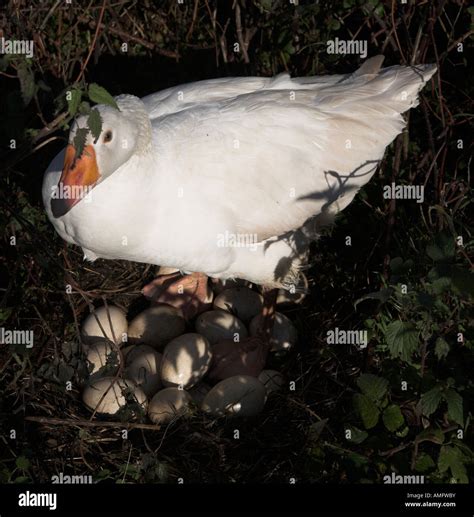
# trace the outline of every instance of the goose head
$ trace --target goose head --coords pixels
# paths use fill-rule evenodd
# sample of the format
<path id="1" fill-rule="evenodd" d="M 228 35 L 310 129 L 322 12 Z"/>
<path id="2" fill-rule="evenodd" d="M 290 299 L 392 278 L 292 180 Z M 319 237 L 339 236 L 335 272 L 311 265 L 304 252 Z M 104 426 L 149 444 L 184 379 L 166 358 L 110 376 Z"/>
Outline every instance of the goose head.
<path id="1" fill-rule="evenodd" d="M 88 130 L 84 148 L 79 157 L 74 146 L 74 138 L 80 128 L 87 128 L 87 116 L 80 116 L 76 119 L 71 128 L 61 176 L 58 184 L 51 197 L 51 211 L 55 218 L 62 217 L 87 196 L 91 196 L 93 188 L 103 182 L 117 170 L 123 166 L 134 156 L 145 154 L 151 149 L 152 131 L 149 116 L 142 101 L 136 97 L 129 95 L 121 95 L 115 98 L 119 109 L 105 105 L 99 105 L 94 107 L 100 114 L 102 121 L 102 129 L 98 138 L 94 139 Z"/>

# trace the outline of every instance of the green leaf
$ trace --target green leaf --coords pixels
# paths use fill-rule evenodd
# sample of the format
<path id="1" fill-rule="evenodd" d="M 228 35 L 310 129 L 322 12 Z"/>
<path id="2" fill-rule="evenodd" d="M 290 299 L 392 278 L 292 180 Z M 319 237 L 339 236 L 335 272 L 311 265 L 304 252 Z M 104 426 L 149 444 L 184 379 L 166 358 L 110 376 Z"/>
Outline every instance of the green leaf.
<path id="1" fill-rule="evenodd" d="M 13 308 L 11 307 L 5 307 L 7 308 L 0 309 L 0 324 L 2 324 L 6 322 L 11 315 L 13 311 Z"/>
<path id="2" fill-rule="evenodd" d="M 22 98 L 25 106 L 29 104 L 33 97 L 35 93 L 36 87 L 35 85 L 34 74 L 31 69 L 26 62 L 22 62 L 18 67 L 17 72 L 18 78 L 20 82 L 20 86 Z"/>
<path id="3" fill-rule="evenodd" d="M 362 374 L 357 380 L 357 384 L 363 393 L 373 401 L 377 403 L 384 397 L 387 392 L 388 386 L 388 381 L 381 377 L 371 374 Z"/>
<path id="4" fill-rule="evenodd" d="M 67 101 L 68 105 L 68 110 L 71 116 L 73 116 L 76 114 L 81 100 L 82 94 L 81 90 L 75 88 L 69 91 L 69 95 L 66 96 Z"/>
<path id="5" fill-rule="evenodd" d="M 94 83 L 89 85 L 88 94 L 90 100 L 98 104 L 105 104 L 113 107 L 119 109 L 117 104 L 115 100 L 111 94 L 104 88 Z"/>
<path id="6" fill-rule="evenodd" d="M 440 444 L 444 443 L 444 433 L 439 429 L 428 428 L 422 431 L 416 438 L 416 442 L 421 443 L 425 441 L 429 441 L 433 443 Z"/>
<path id="7" fill-rule="evenodd" d="M 79 108 L 78 110 L 81 115 L 89 115 L 91 111 L 91 109 L 90 104 L 86 101 L 82 101 L 79 106 Z"/>
<path id="8" fill-rule="evenodd" d="M 448 261 L 454 257 L 455 253 L 455 242 L 453 237 L 449 233 L 445 232 L 442 232 L 435 236 L 432 243 L 426 246 L 426 252 L 431 259 L 436 262 L 444 262 Z"/>
<path id="9" fill-rule="evenodd" d="M 461 295 L 466 295 L 472 298 L 474 295 L 474 274 L 465 269 L 455 266 L 453 266 L 451 272 L 452 287 Z"/>
<path id="10" fill-rule="evenodd" d="M 435 348 L 435 354 L 438 360 L 440 360 L 447 356 L 450 350 L 450 348 L 448 344 L 443 338 L 439 337 L 436 339 Z"/>
<path id="11" fill-rule="evenodd" d="M 418 349 L 419 343 L 419 333 L 413 324 L 397 320 L 390 323 L 387 327 L 385 333 L 385 337 L 392 357 L 399 357 L 405 361 L 409 361 L 414 352 Z"/>
<path id="12" fill-rule="evenodd" d="M 87 135 L 89 131 L 87 128 L 79 128 L 76 132 L 73 142 L 76 152 L 76 158 L 79 158 L 82 154 L 84 150 L 86 141 Z"/>
<path id="13" fill-rule="evenodd" d="M 449 389 L 444 392 L 443 397 L 447 403 L 448 409 L 448 415 L 450 419 L 461 426 L 463 426 L 464 421 L 463 414 L 463 399 L 454 389 Z"/>
<path id="14" fill-rule="evenodd" d="M 22 470 L 27 470 L 30 466 L 30 461 L 24 456 L 18 456 L 15 461 L 17 468 L 21 469 Z"/>
<path id="15" fill-rule="evenodd" d="M 352 443 L 359 444 L 363 442 L 368 436 L 367 432 L 358 428 L 354 426 L 348 425 L 346 428 L 346 432 L 350 430 L 350 438 L 347 439 Z"/>
<path id="16" fill-rule="evenodd" d="M 415 466 L 415 471 L 420 472 L 426 472 L 432 469 L 436 466 L 434 461 L 431 456 L 426 453 L 420 453 L 416 461 Z"/>
<path id="17" fill-rule="evenodd" d="M 328 419 L 326 418 L 314 423 L 314 424 L 310 425 L 309 430 L 309 436 L 312 442 L 316 442 L 319 438 L 326 425 L 328 421 Z"/>
<path id="18" fill-rule="evenodd" d="M 377 423 L 379 419 L 379 410 L 372 400 L 366 396 L 361 394 L 355 394 L 353 399 L 354 405 L 361 419 L 363 424 L 366 429 L 370 429 L 374 427 Z"/>
<path id="19" fill-rule="evenodd" d="M 16 478 L 15 477 L 14 483 L 19 484 L 26 483 L 30 481 L 29 477 L 25 476 L 20 476 Z"/>
<path id="20" fill-rule="evenodd" d="M 395 435 L 400 438 L 404 438 L 408 435 L 409 431 L 409 427 L 408 426 L 404 426 L 404 427 L 400 429 L 395 432 Z"/>
<path id="21" fill-rule="evenodd" d="M 441 447 L 438 459 L 438 468 L 441 473 L 445 473 L 449 469 L 451 472 L 453 480 L 457 483 L 468 483 L 468 478 L 466 469 L 464 465 L 464 456 L 461 450 L 454 446 L 449 445 L 445 445 Z"/>
<path id="22" fill-rule="evenodd" d="M 421 406 L 423 414 L 428 417 L 436 411 L 442 398 L 442 390 L 441 386 L 437 386 L 422 395 L 421 400 Z"/>
<path id="23" fill-rule="evenodd" d="M 367 293 L 354 302 L 354 308 L 356 308 L 359 303 L 366 300 L 370 299 L 379 300 L 382 304 L 387 302 L 390 298 L 393 292 L 393 288 L 383 288 L 379 291 Z"/>
<path id="24" fill-rule="evenodd" d="M 100 114 L 97 109 L 92 109 L 92 110 L 87 120 L 87 124 L 89 128 L 94 139 L 94 143 L 97 142 L 102 130 L 102 119 Z"/>
<path id="25" fill-rule="evenodd" d="M 394 404 L 387 407 L 384 411 L 382 417 L 383 422 L 385 426 L 389 431 L 394 432 L 401 427 L 405 423 L 404 418 L 399 406 Z"/>

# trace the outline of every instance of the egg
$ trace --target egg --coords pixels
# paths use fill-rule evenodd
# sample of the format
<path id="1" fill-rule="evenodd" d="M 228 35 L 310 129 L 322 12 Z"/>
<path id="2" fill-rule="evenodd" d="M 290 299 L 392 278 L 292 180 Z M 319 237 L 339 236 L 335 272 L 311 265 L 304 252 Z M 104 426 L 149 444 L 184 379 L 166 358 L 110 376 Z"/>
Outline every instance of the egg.
<path id="1" fill-rule="evenodd" d="M 188 392 L 191 396 L 195 404 L 199 407 L 201 407 L 203 401 L 208 392 L 211 390 L 211 387 L 207 384 L 203 382 L 199 382 L 199 383 L 189 389 Z"/>
<path id="2" fill-rule="evenodd" d="M 221 340 L 228 339 L 232 339 L 237 341 L 241 341 L 249 335 L 243 322 L 235 316 L 221 309 L 206 312 L 200 315 L 196 320 L 196 331 L 207 338 L 211 345 L 216 343 Z"/>
<path id="3" fill-rule="evenodd" d="M 289 349 L 294 346 L 297 340 L 297 333 L 296 329 L 290 320 L 284 315 L 278 312 L 275 312 L 275 317 L 274 324 L 270 341 L 271 347 L 271 351 L 276 352 Z M 252 319 L 249 327 L 250 335 L 256 336 L 261 325 L 262 315 L 258 315 Z"/>
<path id="4" fill-rule="evenodd" d="M 216 416 L 228 415 L 231 416 L 254 416 L 262 411 L 265 403 L 266 395 L 266 391 L 264 386 L 257 378 L 244 375 L 238 375 L 226 379 L 220 382 L 213 387 L 206 396 L 202 404 L 202 410 Z"/>
<path id="5" fill-rule="evenodd" d="M 134 350 L 130 351 L 127 358 L 128 365 L 125 370 L 124 375 L 126 378 L 131 380 L 142 389 L 147 397 L 154 395 L 158 391 L 161 386 L 160 370 L 162 359 L 162 355 L 154 349 L 145 345 L 140 345 L 136 348 L 142 347 L 140 351 Z"/>
<path id="6" fill-rule="evenodd" d="M 85 387 L 82 397 L 84 404 L 94 412 L 97 407 L 97 412 L 101 414 L 114 415 L 123 407 L 128 404 L 123 392 L 127 392 L 134 397 L 135 401 L 145 409 L 147 401 L 146 397 L 142 389 L 136 386 L 130 381 L 119 379 L 115 380 L 115 377 L 105 377 L 93 380 Z M 102 401 L 100 401 L 105 392 L 106 393 Z"/>
<path id="7" fill-rule="evenodd" d="M 217 295 L 221 293 L 225 290 L 236 287 L 246 287 L 250 288 L 252 285 L 251 283 L 245 280 L 241 279 L 228 279 L 224 280 L 215 278 L 211 278 L 211 283 L 213 292 Z"/>
<path id="8" fill-rule="evenodd" d="M 265 343 L 256 336 L 246 339 L 241 342 L 235 342 L 232 340 L 222 340 L 212 346 L 213 361 L 209 373 L 209 379 L 216 382 L 238 375 L 245 375 L 257 377 L 264 368 L 266 363 L 267 355 L 265 348 Z"/>
<path id="9" fill-rule="evenodd" d="M 170 274 L 178 273 L 179 271 L 179 269 L 171 267 L 163 266 L 158 267 L 157 276 L 172 275 Z"/>
<path id="10" fill-rule="evenodd" d="M 121 344 L 127 341 L 127 331 L 128 325 L 125 312 L 121 309 L 112 305 L 102 306 L 98 308 L 92 313 L 87 316 L 82 326 L 82 336 L 85 343 L 90 344 L 102 339 L 109 339 L 117 344 Z"/>
<path id="11" fill-rule="evenodd" d="M 135 358 L 140 357 L 140 356 L 149 352 L 153 352 L 156 350 L 152 346 L 144 344 L 140 344 L 136 345 L 130 345 L 123 348 L 121 350 L 124 356 L 125 362 L 127 366 L 131 364 Z"/>
<path id="12" fill-rule="evenodd" d="M 277 297 L 276 304 L 282 306 L 297 305 L 302 303 L 306 296 L 308 289 L 308 281 L 305 275 L 300 272 L 298 280 L 298 285 L 294 288 L 289 290 L 283 289 L 279 289 Z"/>
<path id="13" fill-rule="evenodd" d="M 148 408 L 148 414 L 151 421 L 156 424 L 162 424 L 170 421 L 176 416 L 182 416 L 186 414 L 192 401 L 191 395 L 184 390 L 172 387 L 170 388 L 166 388 L 156 393 L 150 402 Z"/>
<path id="14" fill-rule="evenodd" d="M 212 356 L 211 349 L 209 342 L 204 336 L 196 333 L 186 333 L 174 339 L 168 343 L 164 350 L 161 368 L 161 378 L 164 386 L 188 388 L 196 384 L 207 372 L 211 363 Z"/>
<path id="15" fill-rule="evenodd" d="M 245 323 L 249 323 L 251 319 L 262 311 L 263 305 L 263 299 L 262 295 L 246 287 L 237 287 L 225 290 L 215 298 L 213 305 L 214 309 L 220 309 L 228 311 L 236 316 Z"/>
<path id="16" fill-rule="evenodd" d="M 144 343 L 157 348 L 162 347 L 174 338 L 182 334 L 185 330 L 185 321 L 180 310 L 167 305 L 156 305 L 145 310 L 139 314 L 131 321 L 128 331 L 128 336 L 131 343 Z"/>
<path id="17" fill-rule="evenodd" d="M 117 352 L 116 345 L 115 345 L 109 341 L 99 341 L 85 347 L 85 351 L 89 369 L 89 375 L 97 377 L 101 375 L 114 375 L 119 365 L 119 358 Z"/>
<path id="18" fill-rule="evenodd" d="M 271 393 L 278 391 L 283 387 L 284 383 L 284 378 L 282 374 L 277 371 L 268 369 L 269 370 L 262 370 L 257 379 L 265 386 L 267 394 L 268 395 Z"/>

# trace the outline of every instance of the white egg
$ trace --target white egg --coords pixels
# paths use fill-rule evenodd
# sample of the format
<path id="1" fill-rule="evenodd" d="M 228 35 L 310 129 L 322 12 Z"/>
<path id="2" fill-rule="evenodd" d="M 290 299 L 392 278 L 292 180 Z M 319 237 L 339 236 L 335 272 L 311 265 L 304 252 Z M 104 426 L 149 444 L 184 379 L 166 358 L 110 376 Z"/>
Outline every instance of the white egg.
<path id="1" fill-rule="evenodd" d="M 284 315 L 278 312 L 275 312 L 275 317 L 271 340 L 270 341 L 271 345 L 271 351 L 276 352 L 289 349 L 293 347 L 297 340 L 297 333 L 296 329 L 290 320 Z M 252 336 L 256 336 L 261 325 L 262 315 L 257 315 L 251 322 L 249 327 L 250 335 Z"/>
<path id="2" fill-rule="evenodd" d="M 202 410 L 217 416 L 227 415 L 232 416 L 253 416 L 261 412 L 264 406 L 266 398 L 266 391 L 264 386 L 257 378 L 244 375 L 237 375 L 226 379 L 216 384 L 209 392 L 204 399 L 202 406 Z"/>
<path id="3" fill-rule="evenodd" d="M 236 287 L 246 287 L 250 288 L 252 285 L 251 283 L 245 280 L 241 279 L 228 279 L 224 280 L 215 278 L 211 278 L 212 289 L 216 296 L 223 292 L 225 290 Z"/>
<path id="4" fill-rule="evenodd" d="M 139 314 L 131 321 L 128 331 L 128 336 L 131 343 L 144 343 L 157 348 L 162 347 L 174 338 L 182 334 L 185 330 L 185 321 L 180 310 L 167 305 L 156 305 L 145 310 Z"/>
<path id="5" fill-rule="evenodd" d="M 207 338 L 211 345 L 216 343 L 221 340 L 230 339 L 240 341 L 247 337 L 248 333 L 244 323 L 235 316 L 223 310 L 213 310 L 201 314 L 196 320 L 196 331 Z"/>
<path id="6" fill-rule="evenodd" d="M 191 396 L 184 390 L 176 388 L 165 388 L 154 395 L 148 406 L 148 414 L 151 421 L 156 424 L 162 424 L 170 421 L 177 416 L 183 416 L 188 412 L 189 406 L 192 402 Z"/>
<path id="7" fill-rule="evenodd" d="M 89 344 L 102 339 L 109 339 L 117 344 L 121 344 L 127 340 L 127 331 L 128 325 L 125 312 L 121 309 L 112 305 L 102 306 L 98 308 L 92 313 L 87 316 L 82 326 L 82 334 L 84 342 Z"/>
<path id="8" fill-rule="evenodd" d="M 269 370 L 262 370 L 258 377 L 259 381 L 265 386 L 267 394 L 268 395 L 271 393 L 281 390 L 284 384 L 284 378 L 282 374 L 276 370 L 272 370 L 268 369 Z"/>
<path id="9" fill-rule="evenodd" d="M 300 272 L 298 280 L 298 284 L 295 288 L 288 290 L 284 289 L 280 289 L 277 296 L 276 303 L 278 305 L 285 306 L 294 305 L 298 305 L 302 303 L 306 296 L 308 288 L 308 281 L 305 275 Z"/>
<path id="10" fill-rule="evenodd" d="M 172 340 L 164 349 L 163 358 L 161 368 L 161 377 L 162 381 L 165 386 L 174 387 L 188 388 L 196 384 L 208 372 L 212 357 L 211 348 L 208 340 L 202 335 L 195 333 L 186 333 Z"/>
<path id="11" fill-rule="evenodd" d="M 199 382 L 199 383 L 189 389 L 188 392 L 191 396 L 195 404 L 199 407 L 201 407 L 203 401 L 208 392 L 211 390 L 211 387 L 207 384 L 203 382 Z"/>
<path id="12" fill-rule="evenodd" d="M 262 311 L 263 305 L 263 296 L 260 294 L 246 287 L 237 287 L 225 290 L 215 298 L 213 305 L 214 309 L 220 309 L 228 311 L 236 316 L 245 323 L 249 323 L 251 319 Z"/>
<path id="13" fill-rule="evenodd" d="M 161 386 L 160 369 L 161 367 L 162 355 L 151 347 L 144 345 L 139 345 L 135 348 L 146 347 L 146 349 L 142 348 L 141 351 L 134 350 L 130 351 L 127 357 L 128 366 L 125 370 L 124 375 L 126 378 L 131 380 L 143 390 L 147 397 L 150 397 L 156 393 Z"/>
<path id="14" fill-rule="evenodd" d="M 157 276 L 161 276 L 173 274 L 179 272 L 179 269 L 174 268 L 165 266 L 160 266 L 158 269 L 157 274 L 156 272 Z"/>
<path id="15" fill-rule="evenodd" d="M 112 415 L 116 414 L 121 408 L 127 405 L 127 401 L 124 392 L 129 393 L 135 400 L 139 404 L 145 409 L 147 401 L 145 394 L 140 388 L 136 386 L 130 381 L 119 379 L 114 381 L 114 377 L 105 377 L 93 380 L 85 387 L 82 397 L 84 404 L 93 411 L 97 410 L 98 413 Z M 102 401 L 100 401 L 105 392 L 106 393 Z"/>
<path id="16" fill-rule="evenodd" d="M 154 352 L 156 351 L 152 346 L 144 344 L 140 344 L 136 345 L 130 345 L 126 347 L 121 349 L 124 356 L 125 362 L 127 366 L 131 364 L 134 360 L 136 358 L 140 356 L 149 352 Z"/>
<path id="17" fill-rule="evenodd" d="M 98 341 L 89 346 L 84 347 L 89 370 L 89 374 L 97 377 L 101 375 L 114 375 L 119 365 L 119 359 L 116 347 L 118 347 L 109 341 Z"/>

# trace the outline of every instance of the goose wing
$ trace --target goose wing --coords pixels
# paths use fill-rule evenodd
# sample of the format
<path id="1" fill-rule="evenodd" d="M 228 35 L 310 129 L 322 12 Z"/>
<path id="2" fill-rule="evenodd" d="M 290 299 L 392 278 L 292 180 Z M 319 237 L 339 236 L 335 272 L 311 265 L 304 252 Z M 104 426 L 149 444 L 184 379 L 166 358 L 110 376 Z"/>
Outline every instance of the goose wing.
<path id="1" fill-rule="evenodd" d="M 166 156 L 171 166 L 167 173 L 172 175 L 175 183 L 183 185 L 210 214 L 231 213 L 237 230 L 258 236 L 259 241 L 301 227 L 307 219 L 319 214 L 333 215 L 347 206 L 359 190 L 372 176 L 386 148 L 402 130 L 405 123 L 401 114 L 417 104 L 417 94 L 436 69 L 430 65 L 416 69 L 396 66 L 377 72 L 371 67 L 334 81 L 308 83 L 286 78 L 276 78 L 285 88 L 263 88 L 235 96 L 212 99 L 210 93 L 207 101 L 192 103 L 186 108 L 153 118 L 154 138 L 158 153 Z M 288 88 L 288 82 L 299 87 Z"/>

